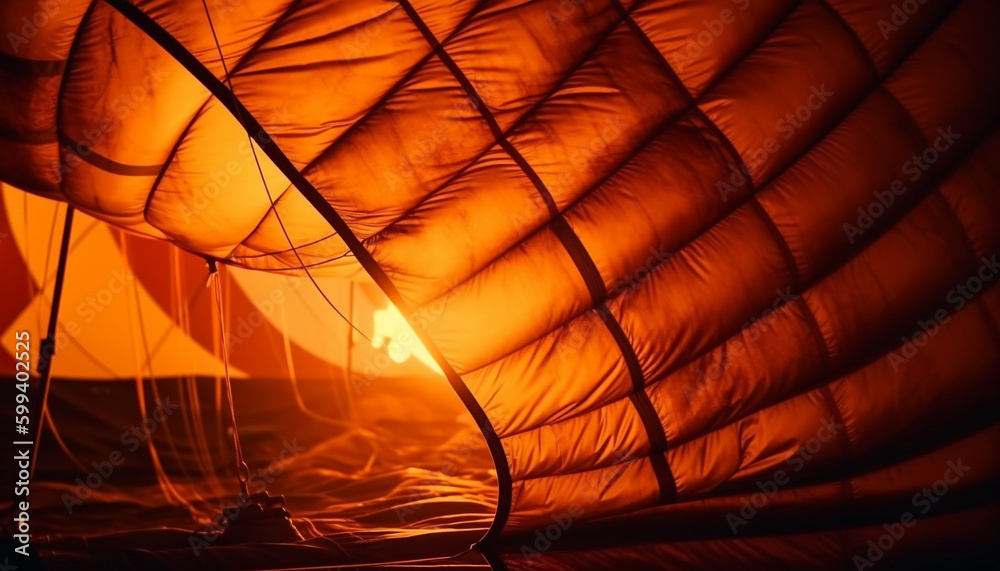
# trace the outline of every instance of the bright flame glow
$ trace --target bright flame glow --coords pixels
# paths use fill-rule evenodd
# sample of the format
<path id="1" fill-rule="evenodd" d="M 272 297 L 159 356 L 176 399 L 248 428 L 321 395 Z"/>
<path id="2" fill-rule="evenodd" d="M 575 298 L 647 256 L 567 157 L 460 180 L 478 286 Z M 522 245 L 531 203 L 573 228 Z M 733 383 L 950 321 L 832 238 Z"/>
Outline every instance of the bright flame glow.
<path id="1" fill-rule="evenodd" d="M 401 313 L 393 304 L 389 303 L 387 307 L 374 312 L 374 330 L 372 338 L 372 347 L 379 348 L 384 346 L 390 358 L 397 363 L 403 363 L 412 357 L 417 359 L 432 370 L 442 373 L 441 369 Z"/>

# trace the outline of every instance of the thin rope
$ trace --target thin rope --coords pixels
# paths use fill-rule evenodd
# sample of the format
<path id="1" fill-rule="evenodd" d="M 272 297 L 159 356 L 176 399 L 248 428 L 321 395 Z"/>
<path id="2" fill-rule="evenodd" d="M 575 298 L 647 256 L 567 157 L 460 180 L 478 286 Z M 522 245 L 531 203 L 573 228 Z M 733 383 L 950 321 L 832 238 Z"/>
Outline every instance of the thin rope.
<path id="1" fill-rule="evenodd" d="M 249 132 L 247 132 L 247 137 L 259 175 L 275 216 L 286 239 L 299 264 L 323 298 L 332 309 L 360 335 L 371 343 L 373 341 L 359 329 L 336 307 L 316 281 L 302 259 L 287 230 L 276 207 L 273 197 L 270 191 L 257 154 L 255 145 Z M 202 0 L 202 2 L 219 56 L 229 90 L 232 95 L 234 103 L 238 102 L 222 49 L 211 16 L 206 0 Z M 237 119 L 242 126 L 243 119 L 239 104 L 234 106 Z"/>
<path id="2" fill-rule="evenodd" d="M 290 340 L 288 333 L 287 314 L 286 309 L 284 304 L 278 306 L 282 327 L 282 343 L 291 385 L 296 403 L 300 411 L 309 417 L 318 421 L 342 427 L 348 426 L 343 419 L 332 418 L 317 412 L 310 410 L 302 397 L 298 384 L 298 378 L 295 371 Z"/>
<path id="3" fill-rule="evenodd" d="M 133 344 L 140 343 L 145 357 L 145 364 L 137 363 L 137 373 L 140 384 L 144 370 L 148 370 L 150 385 L 154 401 L 159 405 L 164 402 L 161 397 L 158 385 L 158 380 L 155 374 L 145 326 L 142 308 L 142 301 L 139 294 L 139 284 L 133 281 L 130 285 L 133 294 L 139 331 L 138 340 L 134 339 Z M 201 514 L 177 489 L 167 473 L 155 449 L 153 434 L 149 434 L 147 441 L 151 450 L 151 454 L 158 479 L 162 479 L 162 488 L 177 496 L 177 500 L 188 508 L 189 512 L 193 514 Z M 164 422 L 162 426 L 162 433 L 177 464 L 186 482 L 191 480 L 190 476 L 180 455 L 168 423 Z M 125 234 L 119 230 L 117 234 L 120 252 L 129 266 L 128 249 Z M 203 500 L 195 487 L 192 492 L 198 502 Z M 181 414 L 185 416 L 184 402 L 181 397 L 179 405 L 181 409 Z"/>
<path id="4" fill-rule="evenodd" d="M 244 457 L 238 432 L 231 378 L 229 368 L 229 357 L 222 291 L 221 275 L 214 261 L 210 261 L 209 285 L 214 287 L 219 322 L 224 370 L 224 386 L 227 397 L 232 428 L 237 474 L 242 494 L 245 499 L 250 497 L 248 484 L 250 472 Z"/>
<path id="5" fill-rule="evenodd" d="M 135 331 L 135 327 L 144 328 L 140 312 L 141 301 L 138 294 L 139 286 L 133 279 L 126 287 L 132 291 L 132 296 L 126 295 L 126 309 L 129 315 L 128 321 L 131 334 L 132 350 L 135 367 L 135 379 L 139 411 L 143 419 L 149 418 L 144 381 L 144 370 L 140 338 L 144 340 L 145 335 L 143 330 L 138 336 Z M 149 453 L 158 484 L 165 498 L 173 505 L 182 505 L 192 514 L 197 512 L 193 505 L 176 488 L 168 477 L 155 445 L 153 434 L 149 432 L 144 440 Z M 123 237 L 119 234 L 119 247 L 127 264 L 128 254 Z M 156 381 L 152 374 L 152 369 L 150 364 L 150 384 L 155 396 L 156 390 Z M 162 400 L 156 404 L 162 407 Z M 147 360 L 150 358 L 147 350 Z M 133 302 L 135 306 L 133 311 Z"/>
<path id="6" fill-rule="evenodd" d="M 223 410 L 222 397 L 224 381 L 221 375 L 216 374 L 214 379 L 213 406 L 215 413 L 215 427 L 216 445 L 219 451 L 226 449 L 225 440 L 225 432 L 223 426 Z M 213 355 L 222 355 L 221 343 L 220 340 L 222 336 L 220 328 L 221 321 L 218 317 L 219 307 L 214 303 L 210 303 L 210 310 L 212 313 L 212 319 L 210 319 L 212 330 L 212 339 Z"/>
<path id="7" fill-rule="evenodd" d="M 213 481 L 213 491 L 223 490 L 224 486 L 219 478 L 211 459 L 211 454 L 205 430 L 197 379 L 194 374 L 187 374 L 178 384 L 179 395 L 190 394 L 187 403 L 192 413 L 183 418 L 189 427 L 188 434 L 193 431 L 196 444 L 193 448 L 199 470 Z M 192 332 L 189 313 L 190 302 L 184 303 L 182 280 L 182 269 L 180 263 L 180 248 L 170 248 L 171 272 L 171 313 L 186 337 L 191 337 Z M 182 400 L 182 413 L 187 410 Z M 201 293 L 201 288 L 197 288 L 196 292 Z"/>

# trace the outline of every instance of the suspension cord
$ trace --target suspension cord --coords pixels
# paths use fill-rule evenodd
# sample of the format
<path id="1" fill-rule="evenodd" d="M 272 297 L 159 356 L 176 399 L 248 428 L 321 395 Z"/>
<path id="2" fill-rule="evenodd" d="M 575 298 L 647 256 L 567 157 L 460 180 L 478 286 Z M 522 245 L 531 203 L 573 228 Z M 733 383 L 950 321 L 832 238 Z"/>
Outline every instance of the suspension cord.
<path id="1" fill-rule="evenodd" d="M 58 315 L 64 281 L 71 234 L 74 209 L 73 205 L 67 204 L 56 277 L 50 314 L 46 336 L 41 342 L 37 371 L 40 376 L 40 391 L 42 395 L 42 403 L 38 426 L 35 435 L 30 473 L 32 477 L 38 464 L 38 456 L 42 435 L 43 422 L 48 412 L 48 400 L 51 384 L 51 363 L 56 347 L 56 332 L 58 320 Z"/>
<path id="2" fill-rule="evenodd" d="M 227 396 L 232 432 L 235 455 L 236 469 L 242 495 L 247 500 L 250 496 L 248 484 L 250 473 L 249 467 L 245 461 L 238 432 L 231 379 L 229 369 L 229 359 L 226 322 L 224 316 L 221 275 L 214 259 L 209 258 L 209 286 L 214 288 L 219 322 L 224 370 L 224 385 Z"/>
<path id="3" fill-rule="evenodd" d="M 259 160 L 251 133 L 247 131 L 247 138 L 258 173 L 276 219 L 289 246 L 299 264 L 317 291 L 338 316 L 363 338 L 368 342 L 372 342 L 371 338 L 363 332 L 346 316 L 335 305 L 318 283 L 303 260 L 289 233 L 282 219 L 268 185 Z M 201 0 L 204 8 L 214 42 L 218 52 L 228 88 L 234 103 L 238 103 L 234 107 L 237 121 L 242 125 L 244 124 L 231 76 L 222 48 L 217 35 L 207 2 L 207 0 Z"/>

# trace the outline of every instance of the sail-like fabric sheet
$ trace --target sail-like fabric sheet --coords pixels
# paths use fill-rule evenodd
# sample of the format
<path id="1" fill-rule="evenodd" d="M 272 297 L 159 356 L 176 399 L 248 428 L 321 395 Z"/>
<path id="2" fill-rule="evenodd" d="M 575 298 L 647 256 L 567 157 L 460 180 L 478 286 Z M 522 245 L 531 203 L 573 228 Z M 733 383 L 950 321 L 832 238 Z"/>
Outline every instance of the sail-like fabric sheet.
<path id="1" fill-rule="evenodd" d="M 762 481 L 788 489 L 828 483 L 848 505 L 868 497 L 855 478 L 961 440 L 996 422 L 1000 258 L 999 7 L 992 1 L 732 0 L 575 0 L 475 2 L 291 0 L 260 2 L 197 1 L 4 2 L 0 22 L 7 41 L 0 46 L 0 178 L 40 195 L 67 200 L 95 217 L 248 268 L 348 275 L 363 265 L 403 311 L 494 438 L 501 490 L 498 525 L 513 533 L 548 526 L 559 513 L 589 519 L 755 491 Z M 947 465 L 922 464 L 905 479 L 888 477 L 870 483 L 878 493 L 905 497 L 942 477 Z M 996 431 L 986 431 L 971 448 L 988 456 Z M 808 494 L 793 495 L 792 502 L 819 501 Z"/>

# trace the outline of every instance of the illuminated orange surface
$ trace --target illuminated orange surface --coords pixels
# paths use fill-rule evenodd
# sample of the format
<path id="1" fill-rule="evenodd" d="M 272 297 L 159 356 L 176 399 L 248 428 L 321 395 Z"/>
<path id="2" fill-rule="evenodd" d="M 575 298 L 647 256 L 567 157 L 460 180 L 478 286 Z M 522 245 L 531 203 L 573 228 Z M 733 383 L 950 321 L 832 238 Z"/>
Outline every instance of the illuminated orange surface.
<path id="1" fill-rule="evenodd" d="M 188 301 L 204 285 L 206 257 L 222 261 L 233 375 L 240 380 L 320 383 L 340 429 L 352 434 L 376 417 L 407 435 L 393 446 L 391 430 L 376 433 L 398 470 L 424 453 L 423 470 L 454 453 L 454 435 L 483 430 L 473 459 L 431 487 L 434 498 L 457 497 L 458 527 L 483 528 L 495 510 L 489 539 L 516 542 L 567 514 L 590 531 L 641 528 L 712 530 L 734 563 L 767 565 L 756 555 L 781 552 L 792 530 L 826 560 L 851 561 L 871 537 L 865 527 L 935 482 L 954 458 L 975 459 L 975 470 L 957 480 L 934 529 L 1000 529 L 997 498 L 984 490 L 998 479 L 1000 317 L 1000 134 L 1000 9 L 992 0 L 901 2 L 893 0 L 425 1 L 208 2 L 213 30 L 200 0 L 69 1 L 26 42 L 0 46 L 0 167 L 8 238 L 0 243 L 10 273 L 0 329 L 43 331 L 58 242 L 48 238 L 67 201 L 80 209 L 60 327 L 90 315 L 87 300 L 127 267 L 139 277 L 65 345 L 55 362 L 55 377 L 128 380 L 144 377 L 219 378 L 221 349 L 210 295 Z M 775 513 L 762 539 L 744 539 L 732 516 L 781 472 L 790 478 L 767 497 Z M 4 37 L 39 8 L 21 0 L 0 7 Z M 344 490 L 298 506 L 312 517 L 351 497 Z M 323 530 L 364 527 L 360 509 Z M 812 567 L 804 547 L 775 565 Z M 928 554 L 958 543 L 942 537 L 921 541 Z M 369 490 L 365 507 L 377 511 L 390 503 Z M 692 561 L 667 548 L 658 555 L 682 567 Z M 399 395 L 426 394 L 416 414 Z M 171 462 L 185 455 L 163 444 L 155 453 Z M 245 392 L 264 418 L 266 396 Z M 354 333 L 318 291 L 359 327 Z M 157 469 L 164 499 L 177 494 Z M 795 530 L 825 512 L 831 522 Z M 554 558 L 551 568 L 572 568 L 575 560 Z M 289 398 L 308 416 L 297 388 Z M 342 472 L 361 479 L 370 465 Z M 351 454 L 341 441 L 329 455 Z M 922 557 L 917 548 L 891 557 Z"/>

